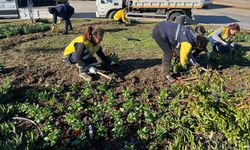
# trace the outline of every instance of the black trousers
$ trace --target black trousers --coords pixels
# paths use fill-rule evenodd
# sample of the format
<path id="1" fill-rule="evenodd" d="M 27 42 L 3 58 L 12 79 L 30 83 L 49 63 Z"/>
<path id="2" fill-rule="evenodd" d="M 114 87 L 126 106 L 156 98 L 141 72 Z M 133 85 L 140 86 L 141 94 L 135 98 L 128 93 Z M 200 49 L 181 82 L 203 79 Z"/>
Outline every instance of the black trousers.
<path id="1" fill-rule="evenodd" d="M 69 17 L 68 19 L 64 19 L 64 33 L 68 33 L 68 30 L 73 30 L 72 25 Z"/>
<path id="2" fill-rule="evenodd" d="M 116 20 L 114 21 L 118 24 L 125 24 L 125 21 L 124 23 L 122 19 L 118 19 L 120 20 Z"/>
<path id="3" fill-rule="evenodd" d="M 169 75 L 170 73 L 171 61 L 173 53 L 170 43 L 167 40 L 163 39 L 160 33 L 159 27 L 157 24 L 153 30 L 152 36 L 156 42 L 163 52 L 163 56 L 162 61 L 163 72 L 165 75 Z"/>
<path id="4" fill-rule="evenodd" d="M 89 68 L 90 66 L 88 65 L 94 64 L 98 62 L 96 58 L 95 57 L 89 56 L 89 50 L 85 48 L 86 47 L 82 44 L 77 44 L 75 45 L 76 51 L 71 54 L 65 58 L 63 59 L 67 62 L 71 64 L 76 64 L 80 67 L 83 72 L 86 72 Z"/>

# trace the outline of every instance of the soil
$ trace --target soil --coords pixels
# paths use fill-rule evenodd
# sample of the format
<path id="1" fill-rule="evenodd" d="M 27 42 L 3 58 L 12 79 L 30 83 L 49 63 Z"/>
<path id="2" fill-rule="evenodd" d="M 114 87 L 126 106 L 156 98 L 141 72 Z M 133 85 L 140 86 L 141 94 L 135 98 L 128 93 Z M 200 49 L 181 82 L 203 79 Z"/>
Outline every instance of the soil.
<path id="1" fill-rule="evenodd" d="M 14 101 L 24 101 L 26 92 L 32 89 L 39 90 L 50 89 L 56 85 L 60 85 L 64 87 L 68 87 L 73 83 L 81 84 L 85 82 L 78 76 L 78 68 L 74 65 L 70 65 L 62 61 L 61 53 L 64 51 L 58 47 L 49 52 L 43 49 L 36 50 L 23 48 L 26 44 L 40 39 L 44 37 L 52 37 L 56 35 L 49 32 L 39 33 L 13 37 L 2 40 L 0 42 L 3 48 L 0 52 L 3 54 L 0 58 L 3 58 L 5 67 L 3 72 L 0 72 L 0 81 L 9 76 L 13 82 L 10 92 Z M 121 60 L 121 64 L 127 66 L 126 70 L 111 73 L 111 71 L 103 68 L 100 68 L 102 72 L 114 77 L 114 80 L 109 83 L 110 87 L 117 93 L 121 93 L 124 87 L 129 87 L 134 95 L 138 98 L 136 95 L 141 95 L 146 88 L 150 92 L 148 98 L 157 97 L 161 88 L 170 89 L 171 83 L 167 82 L 165 78 L 162 76 L 161 69 L 161 59 L 157 58 L 147 59 L 150 58 L 150 54 L 144 54 L 146 59 L 141 59 L 141 53 L 137 55 L 129 56 L 127 59 Z M 240 89 L 249 89 L 249 78 L 246 81 L 246 77 L 250 76 L 249 68 L 243 66 L 238 72 L 228 68 L 219 71 L 231 78 L 227 85 L 227 90 L 232 93 Z M 106 147 L 106 149 L 111 149 L 115 147 L 120 147 L 125 141 L 102 141 L 101 146 L 93 147 L 93 149 L 98 149 L 98 147 Z M 66 142 L 70 140 L 67 135 L 76 134 L 78 133 L 68 133 L 74 131 L 65 131 L 67 132 L 63 136 L 61 142 Z M 59 126 L 65 123 L 61 120 L 62 116 L 59 114 L 55 118 L 58 125 Z M 99 76 L 92 82 L 96 83 L 105 81 L 108 82 L 108 80 L 100 76 Z M 130 137 L 132 143 L 138 142 L 140 146 L 143 145 L 143 141 L 134 141 L 133 137 Z M 80 26 L 86 26 L 86 24 L 82 24 L 77 27 L 78 30 L 73 31 L 76 33 L 80 31 Z M 101 23 L 98 22 L 91 25 L 98 25 Z M 106 97 L 102 97 L 102 100 L 108 99 Z M 194 81 L 186 81 L 190 83 Z M 169 95 L 171 98 L 171 91 Z"/>
<path id="2" fill-rule="evenodd" d="M 7 77 L 11 78 L 13 82 L 12 89 L 17 98 L 24 94 L 26 90 L 31 88 L 42 89 L 50 88 L 56 85 L 68 86 L 74 83 L 83 83 L 82 79 L 78 75 L 78 70 L 76 66 L 67 64 L 62 61 L 61 55 L 64 50 L 55 48 L 52 52 L 49 52 L 41 50 L 34 51 L 22 48 L 23 44 L 40 39 L 47 36 L 51 37 L 55 35 L 49 32 L 39 33 L 12 37 L 1 40 L 0 43 L 4 49 L 0 50 L 3 55 L 2 57 L 4 61 L 5 69 L 0 75 L 1 80 Z M 140 59 L 139 56 L 130 56 L 125 60 L 121 60 L 122 63 L 128 66 L 128 69 L 122 72 L 118 72 L 108 75 L 115 76 L 115 80 L 109 84 L 118 91 L 122 87 L 130 87 L 135 92 L 142 92 L 147 86 L 148 91 L 152 91 L 151 96 L 157 95 L 161 88 L 168 88 L 172 85 L 164 79 L 161 73 L 161 59 Z M 233 91 L 239 88 L 249 88 L 249 86 L 242 75 L 244 73 L 249 76 L 249 69 L 243 69 L 241 73 L 232 71 L 229 68 L 221 71 L 231 76 L 232 80 L 228 86 L 229 91 Z M 79 33 L 82 26 L 93 25 L 104 25 L 102 20 L 102 24 L 99 22 L 95 22 L 91 24 L 82 24 L 77 26 L 74 33 Z M 102 77 L 98 77 L 94 82 L 107 81 L 108 83 L 108 80 Z M 101 70 L 105 73 L 111 73 L 106 70 Z M 104 22 L 106 25 L 114 23 Z M 150 56 L 145 56 L 145 58 L 150 58 Z"/>

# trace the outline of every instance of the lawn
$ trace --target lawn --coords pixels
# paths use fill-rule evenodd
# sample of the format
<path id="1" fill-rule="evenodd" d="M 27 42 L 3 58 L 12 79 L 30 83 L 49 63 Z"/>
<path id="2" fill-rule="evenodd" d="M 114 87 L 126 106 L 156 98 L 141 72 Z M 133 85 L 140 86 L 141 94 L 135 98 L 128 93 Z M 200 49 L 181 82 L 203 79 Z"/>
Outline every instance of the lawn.
<path id="1" fill-rule="evenodd" d="M 1 39 L 0 45 L 0 149 L 7 149 L 123 149 L 148 149 L 152 150 L 165 149 L 250 149 L 250 143 L 250 84 L 250 46 L 250 33 L 245 29 L 243 34 L 239 35 L 236 40 L 241 45 L 234 55 L 228 54 L 213 54 L 212 61 L 208 61 L 203 53 L 196 59 L 207 69 L 197 68 L 191 68 L 183 74 L 177 71 L 179 82 L 169 83 L 161 76 L 161 61 L 162 53 L 150 35 L 155 23 L 147 23 L 130 26 L 119 25 L 107 20 L 74 19 L 73 23 L 74 33 L 69 35 L 61 35 L 60 33 L 63 28 L 62 23 L 56 33 L 51 33 L 47 31 L 29 34 L 13 36 Z M 77 36 L 82 34 L 88 25 L 102 27 L 105 31 L 105 36 L 102 45 L 106 54 L 115 53 L 122 64 L 128 67 L 125 71 L 113 72 L 100 68 L 102 72 L 112 76 L 116 79 L 111 82 L 102 77 L 96 77 L 95 81 L 88 83 L 78 77 L 77 66 L 65 64 L 62 60 L 63 51 L 67 44 Z M 216 26 L 204 26 L 208 30 L 216 29 Z M 180 78 L 194 79 L 185 81 Z M 0 23 L 1 27 L 8 23 Z"/>

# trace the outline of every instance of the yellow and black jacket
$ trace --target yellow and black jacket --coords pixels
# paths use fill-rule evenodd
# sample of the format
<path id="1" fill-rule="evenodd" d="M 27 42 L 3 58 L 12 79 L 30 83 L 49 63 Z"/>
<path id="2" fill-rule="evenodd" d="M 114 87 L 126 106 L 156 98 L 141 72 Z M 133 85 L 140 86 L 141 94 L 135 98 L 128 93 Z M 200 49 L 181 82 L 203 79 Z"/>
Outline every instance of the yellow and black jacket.
<path id="1" fill-rule="evenodd" d="M 101 48 L 100 44 L 96 45 L 93 45 L 90 41 L 86 40 L 85 40 L 83 36 L 80 36 L 76 38 L 65 48 L 64 53 L 64 57 L 66 57 L 76 51 L 75 45 L 76 43 L 80 43 L 84 44 L 85 48 L 89 50 L 89 55 L 92 56 Z"/>
<path id="2" fill-rule="evenodd" d="M 88 51 L 88 53 L 84 55 L 88 56 L 89 57 L 85 59 L 87 59 L 93 57 L 95 54 L 99 55 L 97 56 L 102 59 L 105 63 L 109 64 L 110 62 L 110 61 L 105 55 L 102 50 L 102 48 L 100 44 L 95 45 L 91 42 L 87 40 L 85 40 L 83 36 L 79 36 L 76 38 L 65 48 L 64 53 L 64 58 L 68 57 L 76 51 L 76 44 L 82 44 L 84 45 L 84 49 L 87 49 Z"/>
<path id="3" fill-rule="evenodd" d="M 230 35 L 230 29 L 227 27 L 222 27 L 217 30 L 211 33 L 209 36 L 210 37 L 212 36 L 215 41 L 220 42 L 220 43 L 224 41 L 225 42 L 230 44 L 231 43 L 234 41 L 235 37 L 234 35 Z"/>
<path id="4" fill-rule="evenodd" d="M 126 15 L 123 10 L 120 10 L 115 13 L 117 14 L 115 14 L 113 19 L 116 21 L 122 20 L 124 23 L 128 23 L 128 20 L 126 19 Z"/>

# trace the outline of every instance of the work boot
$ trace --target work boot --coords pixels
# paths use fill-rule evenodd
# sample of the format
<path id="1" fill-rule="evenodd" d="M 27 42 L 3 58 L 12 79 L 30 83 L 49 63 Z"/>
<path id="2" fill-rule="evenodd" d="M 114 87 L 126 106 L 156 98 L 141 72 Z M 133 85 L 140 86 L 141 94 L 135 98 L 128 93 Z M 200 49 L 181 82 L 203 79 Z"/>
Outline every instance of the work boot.
<path id="1" fill-rule="evenodd" d="M 62 35 L 66 35 L 70 33 L 66 32 L 65 30 L 62 34 Z"/>
<path id="2" fill-rule="evenodd" d="M 92 81 L 92 77 L 85 72 L 81 73 L 78 75 L 84 80 L 88 82 Z"/>
<path id="3" fill-rule="evenodd" d="M 176 81 L 177 80 L 170 75 L 165 75 L 165 77 L 170 83 L 171 81 L 171 83 Z"/>
<path id="4" fill-rule="evenodd" d="M 92 77 L 91 76 L 87 74 L 87 71 L 85 67 L 79 66 L 77 63 L 76 65 L 79 69 L 79 76 L 86 81 L 90 82 L 92 79 Z"/>
<path id="5" fill-rule="evenodd" d="M 171 63 L 169 62 L 163 62 L 162 65 L 163 69 L 162 67 L 162 71 L 164 75 L 164 76 L 168 81 L 173 82 L 176 80 L 177 79 L 175 79 L 170 75 L 170 71 Z"/>

